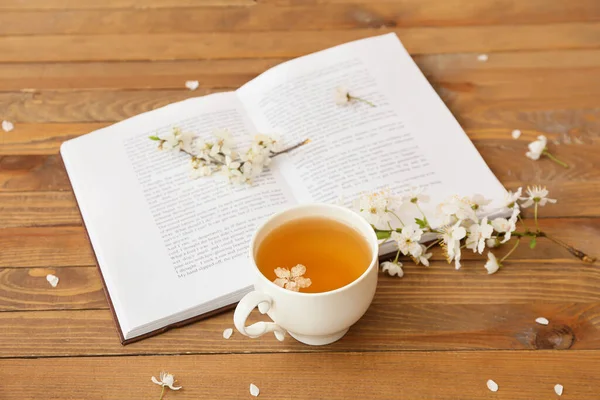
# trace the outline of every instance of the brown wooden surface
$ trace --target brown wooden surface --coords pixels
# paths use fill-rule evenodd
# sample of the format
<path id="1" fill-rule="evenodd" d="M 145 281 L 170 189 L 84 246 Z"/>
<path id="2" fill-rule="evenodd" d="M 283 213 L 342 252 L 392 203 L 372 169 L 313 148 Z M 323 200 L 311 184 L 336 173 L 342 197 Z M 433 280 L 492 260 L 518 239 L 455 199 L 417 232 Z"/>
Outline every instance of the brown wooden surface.
<path id="1" fill-rule="evenodd" d="M 232 90 L 281 61 L 354 39 L 395 31 L 466 131 L 490 167 L 507 188 L 537 184 L 547 185 L 559 204 L 543 208 L 541 228 L 595 256 L 600 254 L 600 3 L 595 0 L 419 0 L 147 0 L 1 0 L 0 5 L 0 118 L 15 122 L 14 132 L 0 132 L 0 399 L 84 399 L 157 398 L 161 390 L 149 380 L 164 368 L 175 374 L 184 386 L 183 391 L 167 393 L 166 398 L 249 399 L 248 385 L 252 382 L 261 388 L 260 398 L 334 399 L 377 398 L 480 399 L 555 399 L 553 385 L 564 384 L 564 399 L 598 399 L 600 391 L 600 268 L 578 262 L 562 249 L 540 239 L 534 252 L 524 242 L 497 275 L 486 276 L 482 259 L 467 252 L 463 268 L 457 272 L 436 251 L 430 268 L 407 265 L 403 280 L 382 275 L 373 305 L 346 337 L 331 346 L 312 348 L 288 339 L 282 343 L 269 336 L 253 341 L 235 333 L 229 341 L 222 338 L 223 329 L 233 326 L 231 312 L 124 347 L 120 344 L 58 151 L 61 142 L 168 103 L 207 93 Z M 526 143 L 542 133 L 549 137 L 549 148 L 573 167 L 566 170 L 546 160 L 534 162 L 525 158 Z M 183 87 L 186 80 L 198 79 L 201 87 L 193 93 Z M 61 278 L 58 286 L 52 289 L 44 277 L 50 272 Z M 493 379 L 501 386 L 498 393 L 487 391 L 486 379 Z M 513 128 L 524 131 L 519 141 L 510 137 Z M 550 320 L 548 327 L 534 323 L 540 315 Z M 490 55 L 487 63 L 476 60 L 479 52 Z"/>

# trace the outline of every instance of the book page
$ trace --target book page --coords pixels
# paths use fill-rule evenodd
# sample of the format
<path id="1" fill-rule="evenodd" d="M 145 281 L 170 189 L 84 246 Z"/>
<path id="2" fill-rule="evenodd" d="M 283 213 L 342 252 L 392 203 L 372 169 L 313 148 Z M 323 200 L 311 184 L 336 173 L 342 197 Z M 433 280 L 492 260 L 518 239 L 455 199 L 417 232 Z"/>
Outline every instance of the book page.
<path id="1" fill-rule="evenodd" d="M 426 186 L 433 200 L 425 212 L 434 221 L 433 205 L 454 194 L 469 195 L 480 193 L 490 198 L 501 199 L 504 191 L 455 119 L 432 88 L 394 34 L 390 34 L 338 46 L 276 66 L 239 89 L 238 93 L 257 129 L 264 132 L 277 132 L 292 143 L 309 137 L 312 142 L 288 155 L 280 165 L 299 202 L 333 202 L 340 196 L 350 200 L 362 192 L 387 188 L 398 194 L 414 186 Z M 350 94 L 372 102 L 375 108 L 359 100 L 338 106 L 334 99 L 335 89 L 341 86 L 347 87 Z"/>
<path id="2" fill-rule="evenodd" d="M 252 280 L 247 263 L 248 244 L 255 228 L 265 217 L 295 202 L 282 176 L 274 169 L 264 172 L 251 187 L 230 185 L 224 177 L 191 179 L 190 155 L 175 151 L 160 151 L 148 137 L 167 132 L 175 126 L 208 139 L 214 129 L 228 128 L 238 142 L 248 142 L 255 132 L 234 92 L 187 100 L 134 118 L 65 143 L 61 151 L 103 274 L 123 328 L 123 322 L 131 329 L 137 329 L 158 320 L 224 296 L 229 296 L 252 285 Z"/>

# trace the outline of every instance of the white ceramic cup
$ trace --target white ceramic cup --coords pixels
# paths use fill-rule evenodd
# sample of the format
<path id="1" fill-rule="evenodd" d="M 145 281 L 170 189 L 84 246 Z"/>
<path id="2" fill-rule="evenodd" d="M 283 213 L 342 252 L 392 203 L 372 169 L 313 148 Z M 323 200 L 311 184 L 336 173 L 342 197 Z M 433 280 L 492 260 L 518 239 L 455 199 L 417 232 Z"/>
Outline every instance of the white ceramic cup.
<path id="1" fill-rule="evenodd" d="M 293 207 L 272 216 L 257 229 L 250 243 L 250 264 L 255 276 L 254 291 L 247 294 L 237 305 L 234 315 L 234 324 L 238 331 L 244 335 L 255 338 L 272 331 L 279 340 L 283 340 L 286 331 L 300 342 L 311 345 L 325 345 L 336 341 L 343 337 L 350 327 L 362 317 L 371 303 L 376 289 L 378 273 L 378 241 L 373 229 L 361 216 L 350 210 L 339 206 L 323 204 L 307 204 Z M 368 244 L 372 254 L 370 264 L 359 278 L 343 287 L 331 291 L 319 293 L 306 293 L 290 291 L 275 284 L 266 278 L 257 267 L 255 257 L 259 246 L 266 236 L 274 229 L 289 221 L 300 219 L 306 217 L 326 217 L 342 223 L 358 231 Z M 274 322 L 258 322 L 246 327 L 246 320 L 256 306 L 262 314 L 267 314 Z"/>

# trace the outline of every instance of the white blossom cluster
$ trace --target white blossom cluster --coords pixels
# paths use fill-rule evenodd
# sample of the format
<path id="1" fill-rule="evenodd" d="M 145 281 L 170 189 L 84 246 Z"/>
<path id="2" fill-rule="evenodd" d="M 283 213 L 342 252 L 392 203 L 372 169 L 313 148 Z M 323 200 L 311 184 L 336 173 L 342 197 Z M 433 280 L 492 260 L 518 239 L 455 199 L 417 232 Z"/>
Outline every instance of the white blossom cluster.
<path id="1" fill-rule="evenodd" d="M 232 183 L 250 183 L 271 163 L 271 157 L 277 154 L 278 142 L 275 138 L 262 134 L 256 135 L 247 151 L 240 154 L 234 150 L 235 144 L 229 131 L 225 129 L 214 130 L 215 141 L 207 141 L 190 133 L 184 132 L 175 127 L 170 133 L 159 136 L 150 136 L 152 140 L 159 141 L 159 149 L 169 151 L 173 150 L 182 151 L 191 155 L 192 177 L 197 178 L 219 173 L 225 176 Z"/>
<path id="2" fill-rule="evenodd" d="M 487 209 L 491 202 L 479 194 L 469 197 L 451 196 L 437 206 L 437 214 L 443 225 L 438 228 L 431 227 L 419 204 L 429 201 L 422 188 L 413 189 L 405 196 L 395 196 L 386 191 L 363 195 L 357 201 L 354 208 L 372 225 L 380 238 L 394 241 L 398 248 L 395 261 L 382 262 L 382 269 L 392 275 L 403 276 L 402 265 L 398 260 L 400 254 L 408 256 L 417 264 L 429 265 L 431 254 L 427 252 L 432 245 L 441 244 L 448 264 L 454 261 L 456 270 L 461 268 L 460 262 L 463 249 L 467 249 L 479 254 L 483 253 L 486 247 L 493 248 L 510 240 L 517 227 L 521 207 L 525 208 L 534 205 L 537 225 L 537 207 L 557 201 L 547 197 L 549 193 L 547 189 L 537 186 L 527 188 L 527 196 L 522 197 L 522 187 L 513 193 L 507 191 L 502 207 L 503 214 L 510 214 L 509 219 L 501 217 L 490 219 L 485 215 L 497 210 Z M 489 274 L 495 273 L 508 255 L 499 261 L 492 252 L 488 252 L 488 258 L 485 267 Z M 404 215 L 401 210 L 408 205 L 416 207 L 423 218 L 414 218 L 414 222 L 403 221 Z M 424 233 L 434 233 L 437 239 L 428 247 L 421 243 Z M 401 224 L 400 228 L 392 228 L 391 221 Z"/>

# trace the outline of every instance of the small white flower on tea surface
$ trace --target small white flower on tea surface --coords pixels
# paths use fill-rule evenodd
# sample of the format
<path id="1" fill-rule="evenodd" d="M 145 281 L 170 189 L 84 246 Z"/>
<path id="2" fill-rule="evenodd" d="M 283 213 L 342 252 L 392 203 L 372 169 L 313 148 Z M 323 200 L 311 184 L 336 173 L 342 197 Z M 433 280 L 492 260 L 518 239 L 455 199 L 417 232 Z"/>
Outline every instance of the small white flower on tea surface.
<path id="1" fill-rule="evenodd" d="M 348 89 L 344 87 L 340 86 L 335 89 L 334 95 L 335 103 L 339 105 L 343 105 L 349 103 L 350 99 L 350 97 Z"/>
<path id="2" fill-rule="evenodd" d="M 259 388 L 255 385 L 254 384 L 250 384 L 250 389 L 249 387 L 250 393 L 251 395 L 255 397 L 259 397 L 258 396 L 260 392 Z"/>
<path id="3" fill-rule="evenodd" d="M 306 268 L 303 264 L 298 264 L 291 269 L 291 271 L 286 268 L 277 267 L 274 271 L 277 277 L 273 282 L 277 285 L 288 290 L 294 291 L 298 291 L 303 288 L 308 288 L 312 283 L 310 278 L 302 277 L 306 272 Z"/>
<path id="4" fill-rule="evenodd" d="M 232 336 L 233 332 L 233 330 L 232 328 L 228 328 L 223 331 L 223 337 L 224 339 L 228 339 Z"/>
<path id="5" fill-rule="evenodd" d="M 488 253 L 488 260 L 485 264 L 484 266 L 487 271 L 488 274 L 493 274 L 499 270 L 500 265 L 496 257 L 493 253 L 489 252 Z"/>
<path id="6" fill-rule="evenodd" d="M 529 207 L 537 202 L 540 206 L 545 206 L 546 203 L 555 203 L 558 201 L 555 199 L 547 198 L 549 192 L 546 187 L 536 186 L 526 188 L 528 197 L 520 198 L 526 201 L 520 205 L 524 208 Z"/>
<path id="7" fill-rule="evenodd" d="M 392 231 L 391 235 L 391 239 L 396 241 L 398 247 L 402 254 L 406 255 L 410 254 L 412 257 L 416 257 L 420 255 L 422 250 L 421 249 L 419 242 L 424 231 L 413 225 L 407 225 L 402 228 L 401 232 Z"/>
<path id="8" fill-rule="evenodd" d="M 488 224 L 488 221 L 487 217 L 484 217 L 480 224 L 474 223 L 469 228 L 469 234 L 466 241 L 466 247 L 474 252 L 482 253 L 485 247 L 485 240 L 491 238 L 494 228 Z"/>
<path id="9" fill-rule="evenodd" d="M 455 262 L 455 269 L 460 269 L 461 267 L 460 261 L 461 255 L 460 242 L 466 235 L 466 229 L 459 225 L 463 222 L 460 220 L 451 226 L 447 226 L 442 229 L 442 233 L 440 237 L 442 240 L 442 246 L 445 251 L 447 262 L 450 263 L 453 259 Z"/>
<path id="10" fill-rule="evenodd" d="M 554 389 L 555 393 L 559 396 L 562 396 L 564 387 L 560 384 L 556 384 L 554 387 Z"/>
<path id="11" fill-rule="evenodd" d="M 521 135 L 521 131 L 517 129 L 513 130 L 511 134 L 513 139 L 518 139 Z"/>
<path id="12" fill-rule="evenodd" d="M 153 376 L 151 377 L 151 381 L 154 383 L 163 387 L 168 387 L 172 390 L 178 390 L 182 388 L 181 386 L 175 386 L 176 382 L 173 375 L 166 372 L 160 372 L 159 376 L 159 380 Z"/>
<path id="13" fill-rule="evenodd" d="M 13 130 L 14 129 L 14 125 L 12 122 L 5 120 L 3 120 L 2 123 L 2 128 L 5 132 L 9 132 Z"/>
<path id="14" fill-rule="evenodd" d="M 547 139 L 544 135 L 540 135 L 536 140 L 528 144 L 529 151 L 526 154 L 527 157 L 533 160 L 538 160 L 546 148 L 547 144 Z"/>
<path id="15" fill-rule="evenodd" d="M 549 320 L 543 317 L 540 317 L 536 318 L 535 322 L 541 325 L 547 325 L 549 324 Z"/>
<path id="16" fill-rule="evenodd" d="M 489 390 L 493 392 L 497 392 L 499 388 L 498 384 L 494 381 L 490 379 L 490 380 L 487 381 L 487 386 Z"/>
<path id="17" fill-rule="evenodd" d="M 46 277 L 46 279 L 48 282 L 52 287 L 56 287 L 57 286 L 59 282 L 59 278 L 57 276 L 50 274 L 49 273 Z"/>
<path id="18" fill-rule="evenodd" d="M 199 86 L 199 82 L 196 80 L 189 80 L 185 82 L 185 87 L 192 91 L 196 90 Z"/>
<path id="19" fill-rule="evenodd" d="M 485 62 L 488 61 L 489 58 L 487 54 L 481 54 L 477 56 L 477 60 L 481 62 Z"/>
<path id="20" fill-rule="evenodd" d="M 390 276 L 394 276 L 403 277 L 404 273 L 402 269 L 402 263 L 398 262 L 387 261 L 381 263 L 382 270 L 383 272 L 387 272 Z"/>

